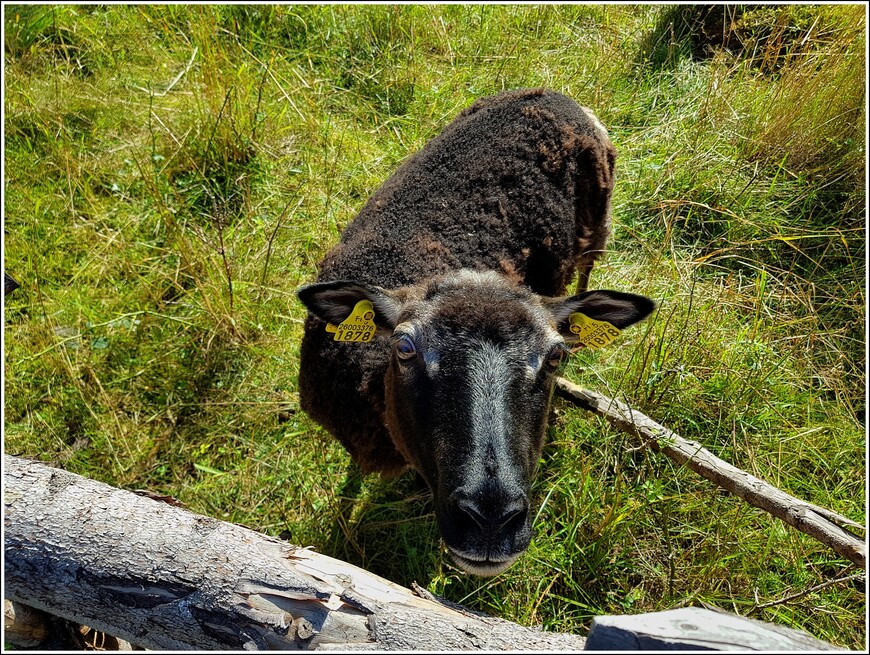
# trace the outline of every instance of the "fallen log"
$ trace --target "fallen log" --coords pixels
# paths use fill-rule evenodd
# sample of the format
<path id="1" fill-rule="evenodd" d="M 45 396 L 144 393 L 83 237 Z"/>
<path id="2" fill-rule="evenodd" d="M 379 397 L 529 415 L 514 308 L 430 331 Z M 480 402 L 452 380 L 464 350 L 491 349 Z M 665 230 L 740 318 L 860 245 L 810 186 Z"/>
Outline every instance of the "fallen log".
<path id="1" fill-rule="evenodd" d="M 149 649 L 203 650 L 501 650 L 662 649 L 835 650 L 804 632 L 696 607 L 690 617 L 672 611 L 635 616 L 595 618 L 589 641 L 577 635 L 546 632 L 490 617 L 436 597 L 418 586 L 411 591 L 352 565 L 231 524 L 195 514 L 155 498 L 124 491 L 36 462 L 4 455 L 5 551 L 5 595 L 13 602 L 7 605 L 7 633 L 26 643 L 44 636 L 46 622 L 58 617 L 83 626 L 82 635 L 93 633 L 128 650 L 130 642 Z"/>
<path id="2" fill-rule="evenodd" d="M 832 548 L 835 552 L 866 570 L 866 545 L 864 540 L 848 530 L 844 526 L 865 530 L 863 526 L 832 511 L 796 498 L 715 456 L 696 442 L 685 439 L 626 404 L 593 391 L 586 390 L 560 377 L 556 385 L 557 394 L 578 406 L 604 417 L 618 428 L 641 439 L 643 443 L 662 453 L 736 495 L 748 503 L 765 511 Z"/>
<path id="3" fill-rule="evenodd" d="M 5 595 L 11 600 L 87 626 L 145 648 L 183 650 L 293 649 L 512 650 L 581 650 L 584 637 L 540 631 L 427 598 L 352 565 L 270 537 L 32 461 L 4 455 L 5 553 Z"/>

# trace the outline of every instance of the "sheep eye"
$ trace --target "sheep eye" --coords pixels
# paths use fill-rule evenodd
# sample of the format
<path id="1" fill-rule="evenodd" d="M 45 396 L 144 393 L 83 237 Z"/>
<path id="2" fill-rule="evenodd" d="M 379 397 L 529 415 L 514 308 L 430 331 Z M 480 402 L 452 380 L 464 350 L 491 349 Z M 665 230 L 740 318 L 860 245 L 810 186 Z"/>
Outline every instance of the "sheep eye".
<path id="1" fill-rule="evenodd" d="M 416 348 L 412 340 L 407 336 L 400 336 L 396 342 L 396 351 L 399 358 L 403 360 L 409 360 L 416 356 Z"/>
<path id="2" fill-rule="evenodd" d="M 561 362 L 565 359 L 567 352 L 564 346 L 560 344 L 552 348 L 547 355 L 546 362 L 549 367 L 554 369 L 558 367 Z"/>

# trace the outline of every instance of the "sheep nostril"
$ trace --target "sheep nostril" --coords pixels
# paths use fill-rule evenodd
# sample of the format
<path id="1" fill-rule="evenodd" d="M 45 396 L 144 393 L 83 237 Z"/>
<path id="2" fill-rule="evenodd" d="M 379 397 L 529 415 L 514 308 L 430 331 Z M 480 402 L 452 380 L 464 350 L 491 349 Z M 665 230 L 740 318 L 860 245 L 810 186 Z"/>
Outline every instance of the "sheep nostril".
<path id="1" fill-rule="evenodd" d="M 517 498 L 506 505 L 489 508 L 485 508 L 480 504 L 471 499 L 459 499 L 456 504 L 459 509 L 470 517 L 480 528 L 489 530 L 502 528 L 519 517 L 528 514 L 528 502 L 524 495 Z"/>

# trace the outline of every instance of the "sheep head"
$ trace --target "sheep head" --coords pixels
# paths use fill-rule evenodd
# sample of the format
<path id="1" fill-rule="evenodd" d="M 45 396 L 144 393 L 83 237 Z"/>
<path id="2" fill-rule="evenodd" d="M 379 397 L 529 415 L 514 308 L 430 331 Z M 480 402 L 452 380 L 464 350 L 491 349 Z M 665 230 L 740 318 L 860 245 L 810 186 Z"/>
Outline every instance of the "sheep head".
<path id="1" fill-rule="evenodd" d="M 348 281 L 324 282 L 303 287 L 297 294 L 311 312 L 328 323 L 340 324 L 362 299 L 372 303 L 377 334 L 391 342 L 384 379 L 386 408 L 384 420 L 397 450 L 423 477 L 432 491 L 439 531 L 454 560 L 467 572 L 491 576 L 507 568 L 528 547 L 532 535 L 529 497 L 531 481 L 541 452 L 556 370 L 578 338 L 575 318 L 578 314 L 618 331 L 641 320 L 655 308 L 653 302 L 644 296 L 600 290 L 562 298 L 543 297 L 515 285 L 499 274 L 465 269 L 396 290 Z"/>

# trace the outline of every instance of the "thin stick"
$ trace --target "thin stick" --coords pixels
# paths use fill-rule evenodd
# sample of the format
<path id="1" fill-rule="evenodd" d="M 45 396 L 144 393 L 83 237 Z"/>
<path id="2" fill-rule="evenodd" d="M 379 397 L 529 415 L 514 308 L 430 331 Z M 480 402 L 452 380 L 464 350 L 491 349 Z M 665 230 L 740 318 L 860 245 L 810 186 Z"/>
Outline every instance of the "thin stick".
<path id="1" fill-rule="evenodd" d="M 678 463 L 682 464 L 753 505 L 765 511 L 832 548 L 837 553 L 866 570 L 866 545 L 864 540 L 841 526 L 848 525 L 865 529 L 849 519 L 796 498 L 715 456 L 696 442 L 685 439 L 622 402 L 582 388 L 562 378 L 557 378 L 557 394 L 577 405 L 604 417 L 621 430 L 638 437 Z"/>
<path id="2" fill-rule="evenodd" d="M 268 267 L 272 252 L 273 243 L 282 222 L 286 215 L 290 205 L 296 198 L 301 190 L 297 187 L 293 194 L 283 209 L 277 220 L 274 228 L 268 240 L 267 249 L 261 279 L 261 286 L 264 286 Z M 304 200 L 302 197 L 293 212 L 297 210 Z"/>
<path id="3" fill-rule="evenodd" d="M 790 602 L 814 592 L 842 582 L 847 582 L 858 579 L 863 579 L 865 576 L 865 572 L 861 572 L 850 575 L 830 580 L 801 591 L 768 603 L 758 604 L 751 608 L 750 612 Z"/>
<path id="4" fill-rule="evenodd" d="M 189 70 L 193 64 L 198 51 L 198 47 L 194 47 L 190 60 L 185 67 L 169 84 L 163 92 L 154 92 L 148 89 L 133 85 L 134 88 L 145 92 L 153 96 L 162 97 L 168 94 L 169 92 L 176 84 Z"/>

